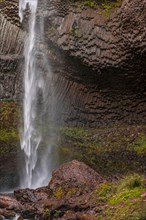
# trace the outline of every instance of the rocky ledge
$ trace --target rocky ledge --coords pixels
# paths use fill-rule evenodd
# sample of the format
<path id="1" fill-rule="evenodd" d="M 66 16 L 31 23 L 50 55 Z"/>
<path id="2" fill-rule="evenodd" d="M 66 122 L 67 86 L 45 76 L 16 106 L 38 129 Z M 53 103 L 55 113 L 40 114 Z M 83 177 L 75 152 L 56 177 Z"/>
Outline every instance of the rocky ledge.
<path id="1" fill-rule="evenodd" d="M 146 218 L 146 213 L 143 211 L 146 204 L 146 194 L 145 181 L 144 177 L 137 174 L 135 174 L 120 180 L 114 179 L 110 180 L 103 177 L 87 166 L 84 163 L 74 160 L 60 166 L 53 174 L 51 180 L 47 186 L 36 189 L 19 189 L 15 191 L 13 195 L 0 195 L 0 219 L 7 218 L 14 218 L 18 220 L 28 219 L 35 220 L 33 219 L 43 220 L 58 219 L 66 220 L 72 219 L 77 220 L 115 219 L 117 218 L 121 220 L 134 219 L 142 220 L 142 216 Z M 122 214 L 117 210 L 123 210 Z M 125 217 L 122 219 L 123 213 Z M 14 216 L 19 215 L 19 218 Z M 130 215 L 134 218 L 129 218 Z"/>
<path id="2" fill-rule="evenodd" d="M 39 188 L 35 190 L 33 189 L 19 189 L 15 191 L 13 195 L 0 195 L 0 220 L 3 216 L 6 218 L 14 217 L 17 213 L 21 216 L 17 219 L 55 219 L 53 218 L 67 219 L 71 218 L 76 219 L 94 219 L 90 213 L 95 212 L 96 202 L 92 195 L 92 193 L 99 184 L 104 183 L 105 179 L 89 167 L 83 163 L 73 160 L 72 162 L 66 163 L 61 166 L 54 172 L 51 180 L 48 185 L 49 186 Z"/>

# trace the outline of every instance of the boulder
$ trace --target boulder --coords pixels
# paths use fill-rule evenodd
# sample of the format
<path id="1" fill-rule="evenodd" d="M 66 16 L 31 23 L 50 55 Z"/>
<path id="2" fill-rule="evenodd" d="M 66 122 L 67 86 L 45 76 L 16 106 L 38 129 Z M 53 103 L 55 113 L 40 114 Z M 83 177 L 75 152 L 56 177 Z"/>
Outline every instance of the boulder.
<path id="1" fill-rule="evenodd" d="M 96 219 L 91 215 L 94 214 L 94 209 L 97 205 L 97 199 L 94 195 L 94 192 L 98 184 L 107 181 L 104 178 L 88 166 L 83 163 L 76 160 L 72 161 L 64 164 L 54 171 L 51 180 L 47 186 L 36 189 L 19 189 L 14 191 L 14 195 L 4 195 L 0 196 L 0 216 L 8 218 L 14 217 L 17 213 L 21 215 L 21 219 L 37 219 L 44 220 L 57 219 L 69 219 L 92 220 Z"/>
<path id="2" fill-rule="evenodd" d="M 41 187 L 37 189 L 36 190 L 27 188 L 28 189 L 19 189 L 14 191 L 14 194 L 16 198 L 18 201 L 26 203 L 27 201 L 27 203 L 31 202 L 35 202 L 34 203 L 40 200 L 44 200 L 48 198 L 49 193 L 49 189 L 46 187 Z"/>
<path id="3" fill-rule="evenodd" d="M 2 208 L 13 209 L 20 209 L 21 208 L 21 204 L 14 198 L 10 196 L 7 196 L 3 195 L 5 196 L 0 196 L 0 208 L 4 209 Z"/>
<path id="4" fill-rule="evenodd" d="M 68 162 L 60 166 L 57 170 L 53 172 L 52 178 L 48 185 L 50 189 L 54 192 L 60 189 L 60 193 L 61 193 L 61 189 L 60 187 L 65 190 L 70 189 L 78 189 L 79 192 L 79 188 L 80 189 L 84 190 L 84 193 L 87 192 L 94 190 L 97 185 L 106 180 L 100 175 L 88 166 L 83 163 L 76 160 L 72 160 L 74 161 Z"/>

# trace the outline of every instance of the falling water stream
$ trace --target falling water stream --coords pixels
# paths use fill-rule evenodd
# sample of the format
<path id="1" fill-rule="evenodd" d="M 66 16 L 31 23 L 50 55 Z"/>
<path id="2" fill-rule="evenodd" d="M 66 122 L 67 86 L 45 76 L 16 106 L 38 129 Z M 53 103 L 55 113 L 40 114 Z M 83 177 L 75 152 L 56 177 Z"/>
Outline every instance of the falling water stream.
<path id="1" fill-rule="evenodd" d="M 44 116 L 45 120 L 46 124 L 48 118 L 48 121 L 54 118 L 52 113 L 54 106 L 54 95 L 52 87 L 50 82 L 48 86 L 46 83 L 46 79 L 41 71 L 38 66 L 38 57 L 43 63 L 43 68 L 46 69 L 48 79 L 51 81 L 52 79 L 52 75 L 49 63 L 45 55 L 41 50 L 39 45 L 43 44 L 44 39 L 43 36 L 43 22 L 40 18 L 40 24 L 36 23 L 37 14 L 38 0 L 19 0 L 19 14 L 21 22 L 23 21 L 25 9 L 29 8 L 29 27 L 26 39 L 25 38 L 24 51 L 25 62 L 24 71 L 24 92 L 23 115 L 23 127 L 21 133 L 21 148 L 24 152 L 25 164 L 21 177 L 21 187 L 25 187 L 34 188 L 47 184 L 51 174 L 50 170 L 48 170 L 48 166 L 49 162 L 48 155 L 52 153 L 52 139 L 39 159 L 39 147 L 42 141 L 42 131 L 41 127 L 43 118 Z M 46 104 L 49 95 L 51 107 Z M 50 113 L 46 117 L 45 111 Z M 50 129 L 48 126 L 48 132 Z"/>

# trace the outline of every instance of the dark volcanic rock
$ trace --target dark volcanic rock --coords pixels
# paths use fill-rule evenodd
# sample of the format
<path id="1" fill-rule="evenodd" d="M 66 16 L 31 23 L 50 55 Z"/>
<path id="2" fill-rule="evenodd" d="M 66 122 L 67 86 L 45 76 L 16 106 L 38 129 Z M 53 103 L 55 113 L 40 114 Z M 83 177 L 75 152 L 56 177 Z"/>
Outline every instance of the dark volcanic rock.
<path id="1" fill-rule="evenodd" d="M 31 189 L 19 189 L 14 191 L 14 194 L 17 200 L 21 202 L 36 202 L 40 200 L 44 200 L 48 198 L 49 193 L 49 189 L 46 187 L 42 187 L 35 190 Z"/>
<path id="2" fill-rule="evenodd" d="M 0 215 L 5 216 L 14 216 L 18 212 L 23 218 L 30 219 L 53 219 L 58 217 L 62 219 L 71 219 L 69 218 L 88 220 L 95 220 L 89 212 L 96 206 L 97 201 L 92 194 L 98 184 L 105 181 L 105 179 L 83 163 L 73 160 L 72 162 L 66 163 L 61 166 L 54 172 L 51 180 L 48 186 L 39 188 L 35 190 L 31 189 L 19 189 L 14 192 L 14 197 L 10 196 L 0 196 Z"/>
<path id="3" fill-rule="evenodd" d="M 0 209 L 0 219 L 4 219 L 4 217 L 7 219 L 11 218 L 10 219 L 14 217 L 15 217 L 15 212 L 13 211 L 9 211 L 5 209 Z M 3 218 L 1 218 L 2 215 Z"/>
<path id="4" fill-rule="evenodd" d="M 101 6 L 93 8 L 80 4 L 81 0 L 74 3 L 71 1 L 52 0 L 54 1 L 42 0 L 39 2 L 37 22 L 43 15 L 45 27 L 45 44 L 40 46 L 40 50 L 50 61 L 54 75 L 54 88 L 57 106 L 56 117 L 58 121 L 73 125 L 88 125 L 94 127 L 114 123 L 121 123 L 134 124 L 146 122 L 146 49 L 146 36 L 145 32 L 146 20 L 146 7 L 145 0 L 122 0 L 122 4 L 117 7 L 110 9 L 108 16 Z M 0 58 L 1 62 L 0 69 L 0 98 L 17 98 L 22 89 L 21 82 L 22 61 L 23 42 L 24 34 L 20 26 L 18 16 L 18 1 L 5 0 L 0 2 L 1 35 L 0 38 Z M 44 70 L 44 66 L 40 59 L 37 63 L 41 72 L 45 72 L 45 77 L 47 82 L 47 74 L 48 70 Z"/>
<path id="5" fill-rule="evenodd" d="M 9 6 L 9 1 L 0 1 L 0 27 L 1 31 L 0 40 L 0 99 L 16 99 L 22 90 L 22 85 L 20 85 L 20 81 L 22 77 L 21 71 L 22 67 L 22 61 L 23 57 L 22 53 L 23 47 L 23 39 L 24 35 L 21 29 L 15 25 L 14 24 L 16 21 L 14 17 L 15 14 L 17 10 L 14 10 L 13 6 L 15 3 L 15 7 L 17 7 L 17 3 L 12 1 L 10 5 Z M 13 21 L 15 22 L 11 23 L 9 17 L 13 17 Z M 7 11 L 8 7 L 10 9 L 12 13 L 9 14 L 8 10 Z M 6 16 L 5 12 L 8 13 Z M 17 18 L 18 20 L 18 14 L 17 16 L 16 14 Z M 5 8 L 6 10 L 3 9 Z"/>

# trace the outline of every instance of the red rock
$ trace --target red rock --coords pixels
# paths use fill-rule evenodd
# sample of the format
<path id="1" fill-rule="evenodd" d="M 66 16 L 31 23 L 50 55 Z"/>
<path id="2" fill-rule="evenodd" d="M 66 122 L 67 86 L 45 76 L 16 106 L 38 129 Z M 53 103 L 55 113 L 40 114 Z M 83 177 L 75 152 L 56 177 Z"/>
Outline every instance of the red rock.
<path id="1" fill-rule="evenodd" d="M 4 208 L 15 209 L 20 209 L 21 206 L 19 202 L 14 198 L 7 196 L 0 196 L 0 208 Z"/>
<path id="2" fill-rule="evenodd" d="M 68 187 L 70 188 L 83 187 L 84 191 L 84 193 L 87 191 L 91 191 L 96 188 L 96 186 L 100 183 L 105 181 L 104 178 L 88 166 L 81 162 L 74 160 L 73 161 L 66 163 L 60 166 L 57 170 L 53 172 L 52 178 L 49 184 L 49 188 L 54 191 L 55 190 L 60 186 L 64 187 L 62 188 Z"/>
<path id="3" fill-rule="evenodd" d="M 69 219 L 90 220 L 95 220 L 94 216 L 88 214 L 88 211 L 94 210 L 94 208 L 97 204 L 96 198 L 92 197 L 92 193 L 99 183 L 105 181 L 105 179 L 88 166 L 81 162 L 74 160 L 60 166 L 53 174 L 52 178 L 48 186 L 35 189 L 21 189 L 14 191 L 15 198 L 10 196 L 0 196 L 0 215 L 9 218 L 14 216 L 15 212 L 19 212 L 22 218 L 27 219 L 52 219 L 56 218 L 65 220 Z M 11 208 L 15 211 L 10 211 Z"/>
<path id="4" fill-rule="evenodd" d="M 36 202 L 40 200 L 46 200 L 48 198 L 49 192 L 48 190 L 50 190 L 46 187 L 41 187 L 35 190 L 33 189 L 19 189 L 14 191 L 14 194 L 17 200 L 23 202 Z"/>

